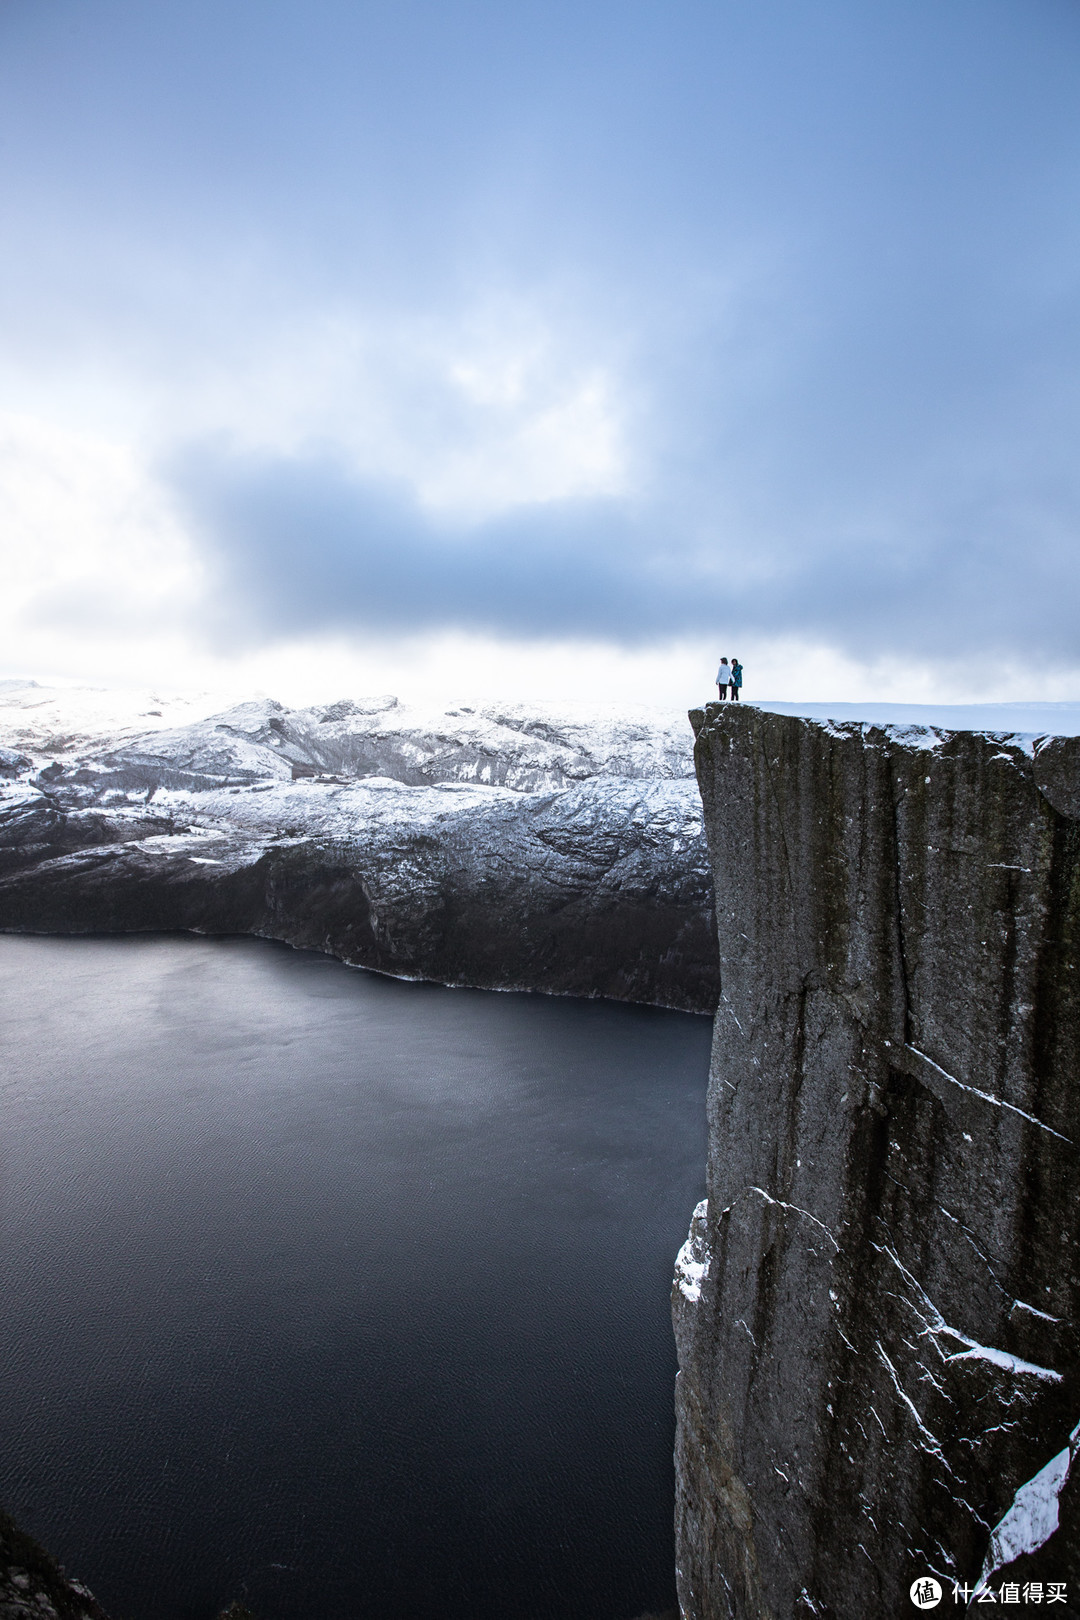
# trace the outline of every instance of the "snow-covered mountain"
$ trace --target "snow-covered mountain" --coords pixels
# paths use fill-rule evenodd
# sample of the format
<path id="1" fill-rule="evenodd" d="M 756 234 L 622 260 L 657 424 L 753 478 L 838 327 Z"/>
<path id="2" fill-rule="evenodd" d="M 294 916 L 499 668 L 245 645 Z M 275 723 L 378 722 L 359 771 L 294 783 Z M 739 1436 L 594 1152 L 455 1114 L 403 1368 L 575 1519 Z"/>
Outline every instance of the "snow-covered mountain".
<path id="1" fill-rule="evenodd" d="M 447 982 L 614 996 L 704 1010 L 715 1005 L 716 976 L 709 876 L 688 724 L 678 716 L 645 710 L 533 705 L 419 707 L 387 696 L 294 710 L 264 697 L 219 709 L 213 701 L 6 685 L 0 693 L 0 928 L 69 932 L 190 928 L 208 932 L 250 932 L 315 947 L 380 971 Z"/>

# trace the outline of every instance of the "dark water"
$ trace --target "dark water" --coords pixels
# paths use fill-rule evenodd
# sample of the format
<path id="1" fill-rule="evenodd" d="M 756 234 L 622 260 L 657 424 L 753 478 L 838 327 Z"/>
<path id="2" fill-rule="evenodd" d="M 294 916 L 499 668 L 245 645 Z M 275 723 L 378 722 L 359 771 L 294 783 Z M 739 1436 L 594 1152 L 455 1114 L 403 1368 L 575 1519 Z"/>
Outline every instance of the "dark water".
<path id="1" fill-rule="evenodd" d="M 230 1599 L 243 1597 L 263 1620 L 623 1620 L 673 1604 L 671 1267 L 703 1182 L 708 1020 L 644 1008 L 394 983 L 261 941 L 154 937 L 81 940 L 0 938 L 0 1125 L 0 1499 L 124 1620 L 209 1620 Z"/>

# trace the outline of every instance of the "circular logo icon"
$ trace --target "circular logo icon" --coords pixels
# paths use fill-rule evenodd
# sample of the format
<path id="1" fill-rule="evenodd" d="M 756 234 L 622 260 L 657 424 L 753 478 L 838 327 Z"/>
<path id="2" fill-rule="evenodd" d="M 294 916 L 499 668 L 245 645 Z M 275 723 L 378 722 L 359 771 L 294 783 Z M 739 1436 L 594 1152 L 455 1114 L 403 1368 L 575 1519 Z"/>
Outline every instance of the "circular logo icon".
<path id="1" fill-rule="evenodd" d="M 941 1584 L 931 1576 L 924 1576 L 914 1581 L 911 1586 L 909 1595 L 912 1603 L 917 1609 L 926 1610 L 936 1608 L 941 1601 L 943 1594 Z"/>

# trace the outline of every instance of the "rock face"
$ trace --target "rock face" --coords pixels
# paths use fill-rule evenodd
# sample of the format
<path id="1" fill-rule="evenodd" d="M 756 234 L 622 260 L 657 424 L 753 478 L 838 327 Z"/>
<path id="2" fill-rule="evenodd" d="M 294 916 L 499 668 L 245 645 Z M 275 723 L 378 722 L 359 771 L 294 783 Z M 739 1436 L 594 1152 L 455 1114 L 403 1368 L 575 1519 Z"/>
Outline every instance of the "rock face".
<path id="1" fill-rule="evenodd" d="M 916 1578 L 932 1574 L 946 1587 L 941 1613 L 977 1581 L 1067 1583 L 1071 1603 L 1080 1595 L 1080 1506 L 1070 1465 L 1080 1445 L 1080 1173 L 1080 739 L 1044 741 L 820 723 L 714 704 L 691 715 L 717 897 L 722 981 L 710 1085 L 708 1194 L 680 1256 L 672 1298 L 681 1369 L 677 1385 L 678 1581 L 684 1620 L 782 1620 L 802 1614 L 857 1620 L 917 1612 L 907 1593 Z"/>
<path id="2" fill-rule="evenodd" d="M 4 1513 L 0 1511 L 0 1620 L 108 1620 L 108 1616 L 85 1587 L 68 1577 L 55 1560 L 27 1535 Z"/>
<path id="3" fill-rule="evenodd" d="M 327 951 L 359 966 L 439 982 L 622 998 L 711 1013 L 718 993 L 712 891 L 689 744 L 682 727 L 649 715 L 577 713 L 514 707 L 418 711 L 390 697 L 297 711 L 265 699 L 195 719 L 149 697 L 129 715 L 107 713 L 88 696 L 27 687 L 0 693 L 0 928 L 9 931 L 73 932 L 189 929 L 212 933 L 253 933 Z"/>

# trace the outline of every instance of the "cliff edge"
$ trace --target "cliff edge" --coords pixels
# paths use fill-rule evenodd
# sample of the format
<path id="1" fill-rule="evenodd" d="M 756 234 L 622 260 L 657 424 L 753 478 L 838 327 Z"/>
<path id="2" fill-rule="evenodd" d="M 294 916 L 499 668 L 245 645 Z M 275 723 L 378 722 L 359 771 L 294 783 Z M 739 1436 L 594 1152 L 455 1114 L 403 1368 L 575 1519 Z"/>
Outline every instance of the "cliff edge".
<path id="1" fill-rule="evenodd" d="M 691 715 L 717 903 L 722 984 L 710 1077 L 708 1191 L 680 1257 L 672 1296 L 681 1370 L 677 1386 L 677 1576 L 684 1620 L 782 1620 L 801 1614 L 856 1620 L 912 1613 L 911 1582 L 933 1575 L 944 1589 L 942 1611 L 963 1612 L 979 1581 L 1066 1583 L 1071 1603 L 1080 1595 L 1080 1500 L 1070 1467 L 1080 1443 L 1078 1339 L 1080 1202 L 1080 742 L 816 722 L 713 703 Z"/>

